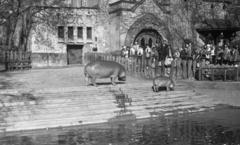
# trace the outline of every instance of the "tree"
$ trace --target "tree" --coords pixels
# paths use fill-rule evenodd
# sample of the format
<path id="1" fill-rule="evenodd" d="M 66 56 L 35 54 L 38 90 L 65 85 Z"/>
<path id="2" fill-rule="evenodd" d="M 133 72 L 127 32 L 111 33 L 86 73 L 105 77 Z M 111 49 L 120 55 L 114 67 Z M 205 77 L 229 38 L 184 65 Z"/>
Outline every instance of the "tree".
<path id="1" fill-rule="evenodd" d="M 203 1 L 193 0 L 187 2 L 185 7 L 190 14 L 191 12 L 190 22 L 193 24 L 194 28 L 193 26 L 194 29 L 204 27 L 204 28 L 208 28 L 210 30 L 224 29 L 228 36 L 227 37 L 228 41 L 232 41 L 233 38 L 237 36 L 233 34 L 240 28 L 239 13 L 240 11 L 239 2 L 234 0 L 230 0 L 208 1 Z M 205 37 L 206 38 L 202 37 L 202 38 L 205 43 L 207 42 L 209 38 Z M 220 33 L 216 35 L 220 35 Z"/>
<path id="2" fill-rule="evenodd" d="M 0 0 L 0 26 L 4 27 L 7 31 L 5 35 L 6 35 L 6 39 L 5 43 L 8 47 L 9 48 L 13 48 L 11 47 L 15 46 L 21 50 L 27 50 L 27 46 L 30 33 L 36 26 L 37 25 L 42 23 L 46 24 L 49 28 L 53 28 L 54 29 L 58 23 L 64 22 L 67 19 L 65 19 L 71 11 L 67 6 L 68 5 L 65 0 L 50 0 L 52 1 L 46 0 Z M 61 18 L 60 16 L 61 13 Z"/>

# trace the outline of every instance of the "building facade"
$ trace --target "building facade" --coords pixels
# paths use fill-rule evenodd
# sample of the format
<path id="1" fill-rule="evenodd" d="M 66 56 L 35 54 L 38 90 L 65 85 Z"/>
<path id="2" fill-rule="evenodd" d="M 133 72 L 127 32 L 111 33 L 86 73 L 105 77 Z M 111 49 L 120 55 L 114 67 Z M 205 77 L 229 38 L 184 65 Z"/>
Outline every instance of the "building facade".
<path id="1" fill-rule="evenodd" d="M 85 52 L 92 52 L 94 51 L 107 53 L 113 51 L 121 49 L 122 46 L 131 46 L 135 42 L 143 46 L 148 45 L 152 45 L 157 43 L 161 44 L 163 40 L 167 40 L 174 50 L 175 49 L 181 47 L 184 39 L 189 39 L 193 40 L 197 47 L 204 44 L 204 40 L 200 38 L 203 34 L 200 26 L 197 30 L 191 19 L 191 11 L 188 11 L 188 0 L 98 0 L 87 1 L 83 0 L 68 0 L 69 6 L 73 11 L 64 25 L 59 24 L 56 28 L 56 30 L 49 30 L 43 25 L 39 24 L 36 29 L 32 34 L 29 49 L 32 53 L 32 65 L 34 68 L 41 67 L 48 67 L 65 66 L 73 64 L 84 64 L 83 59 Z M 206 3 L 210 6 L 217 1 L 203 1 L 202 2 Z"/>

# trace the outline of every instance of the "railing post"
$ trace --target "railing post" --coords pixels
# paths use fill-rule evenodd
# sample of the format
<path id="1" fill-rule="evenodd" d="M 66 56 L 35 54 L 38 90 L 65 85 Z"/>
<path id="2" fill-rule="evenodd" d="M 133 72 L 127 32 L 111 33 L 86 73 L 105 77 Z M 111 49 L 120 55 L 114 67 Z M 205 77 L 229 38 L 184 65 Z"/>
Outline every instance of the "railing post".
<path id="1" fill-rule="evenodd" d="M 213 67 L 212 72 L 213 70 L 212 77 L 212 81 L 216 80 L 215 79 L 215 69 Z"/>
<path id="2" fill-rule="evenodd" d="M 131 68 L 130 70 L 130 56 L 127 61 L 127 65 L 128 71 L 127 69 L 128 73 L 129 75 L 131 71 L 130 72 Z"/>
<path id="3" fill-rule="evenodd" d="M 132 75 L 135 75 L 136 71 L 136 59 L 134 57 L 132 60 L 132 68 L 133 72 L 132 70 Z"/>
<path id="4" fill-rule="evenodd" d="M 238 81 L 239 71 L 239 67 L 237 67 L 236 70 L 237 73 L 236 78 L 237 76 L 236 81 Z"/>
<path id="5" fill-rule="evenodd" d="M 130 71 L 130 75 L 134 74 L 133 73 L 133 60 L 132 55 L 129 60 Z"/>
<path id="6" fill-rule="evenodd" d="M 144 76 L 145 64 L 146 57 L 145 56 L 142 60 L 142 65 L 141 76 Z"/>
<path id="7" fill-rule="evenodd" d="M 224 69 L 224 81 L 226 81 L 226 79 L 227 69 Z"/>
<path id="8" fill-rule="evenodd" d="M 202 60 L 200 60 L 199 65 L 199 81 L 202 81 Z"/>
<path id="9" fill-rule="evenodd" d="M 162 74 L 159 74 L 159 65 L 158 67 L 159 63 L 159 62 L 157 58 L 155 58 L 155 71 L 154 75 L 155 73 L 154 77 L 160 76 Z"/>

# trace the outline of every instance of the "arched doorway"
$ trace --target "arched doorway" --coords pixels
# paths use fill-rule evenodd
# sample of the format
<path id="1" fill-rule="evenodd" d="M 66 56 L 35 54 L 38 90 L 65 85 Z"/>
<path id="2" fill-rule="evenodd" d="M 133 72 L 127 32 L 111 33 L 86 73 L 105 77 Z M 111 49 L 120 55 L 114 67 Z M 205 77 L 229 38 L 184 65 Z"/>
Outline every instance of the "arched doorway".
<path id="1" fill-rule="evenodd" d="M 141 46 L 145 48 L 146 45 L 150 46 L 151 48 L 153 43 L 154 45 L 157 43 L 161 44 L 162 42 L 162 38 L 161 36 L 156 30 L 152 29 L 144 29 L 140 31 L 136 36 L 134 40 L 134 42 L 136 42 Z"/>
<path id="2" fill-rule="evenodd" d="M 134 22 L 130 27 L 127 32 L 124 43 L 125 46 L 130 46 L 134 44 L 135 40 L 138 40 L 138 43 L 141 44 L 140 41 L 142 40 L 142 43 L 147 43 L 147 44 L 152 41 L 154 43 L 156 36 L 159 37 L 160 43 L 162 43 L 162 40 L 168 40 L 169 43 L 172 44 L 171 34 L 166 22 L 166 21 L 159 19 L 160 18 L 151 13 L 146 13 L 146 14 Z M 153 34 L 157 35 L 150 39 L 149 37 L 147 41 L 145 38 L 147 37 L 142 37 L 140 35 L 145 36 L 150 36 Z M 159 25 L 154 25 L 154 23 L 158 24 Z M 140 38 L 140 37 L 142 38 L 141 39 L 137 39 Z"/>

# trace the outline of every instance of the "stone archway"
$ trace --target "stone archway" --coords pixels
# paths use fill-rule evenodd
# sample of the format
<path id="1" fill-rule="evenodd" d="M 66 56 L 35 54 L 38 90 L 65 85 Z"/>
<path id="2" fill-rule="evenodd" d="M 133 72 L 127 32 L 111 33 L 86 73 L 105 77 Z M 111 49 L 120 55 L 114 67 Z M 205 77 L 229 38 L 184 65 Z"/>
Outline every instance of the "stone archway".
<path id="1" fill-rule="evenodd" d="M 147 45 L 151 47 L 152 47 L 152 44 L 156 44 L 156 43 L 160 44 L 162 41 L 162 37 L 158 32 L 157 30 L 153 29 L 144 29 L 140 31 L 136 36 L 133 42 L 134 44 L 134 42 L 138 42 L 139 45 L 143 47 L 145 47 L 145 45 Z"/>
<path id="2" fill-rule="evenodd" d="M 170 31 L 167 26 L 167 20 L 160 20 L 158 17 L 151 13 L 146 13 L 146 14 L 133 23 L 130 27 L 127 32 L 127 34 L 125 38 L 124 45 L 127 46 L 131 46 L 134 42 L 135 40 L 142 31 L 146 31 L 146 30 L 150 32 L 153 31 L 158 33 L 159 35 L 157 36 L 161 38 L 161 41 L 164 40 L 168 40 L 168 41 L 171 45 L 172 41 Z M 161 43 L 163 42 L 159 42 Z"/>

